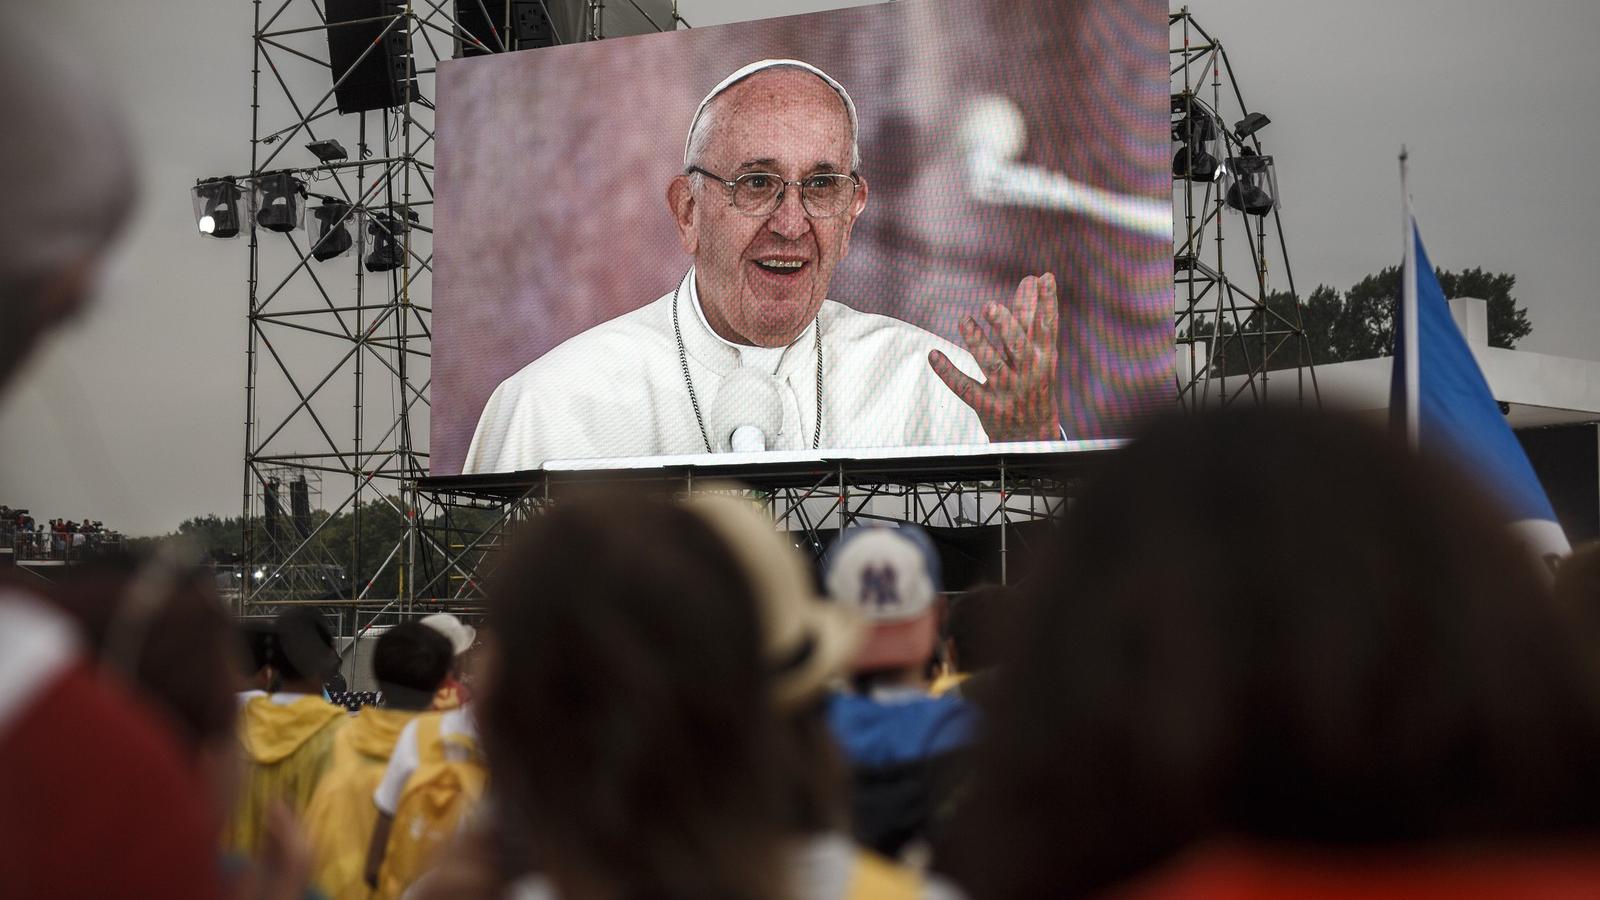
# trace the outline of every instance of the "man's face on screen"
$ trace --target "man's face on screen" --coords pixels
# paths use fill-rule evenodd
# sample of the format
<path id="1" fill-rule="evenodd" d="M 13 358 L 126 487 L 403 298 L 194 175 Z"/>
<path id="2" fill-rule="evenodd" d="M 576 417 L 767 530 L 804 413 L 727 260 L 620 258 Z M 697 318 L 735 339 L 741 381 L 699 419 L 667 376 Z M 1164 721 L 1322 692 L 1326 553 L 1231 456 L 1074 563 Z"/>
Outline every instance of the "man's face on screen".
<path id="1" fill-rule="evenodd" d="M 698 292 L 709 324 L 727 339 L 756 346 L 781 347 L 796 339 L 813 319 L 825 298 L 833 270 L 847 251 L 851 228 L 865 205 L 866 187 L 862 181 L 846 211 L 820 219 L 805 212 L 797 186 L 786 187 L 777 209 L 765 216 L 751 216 L 731 205 L 729 188 L 713 179 L 702 179 L 698 189 L 684 183 L 687 202 L 674 203 L 685 248 L 695 256 Z M 798 69 L 774 69 L 749 77 L 715 99 L 706 114 L 712 117 L 707 142 L 694 164 L 730 181 L 750 172 L 767 172 L 791 182 L 821 173 L 850 173 L 852 138 L 847 112 L 839 95 L 814 75 Z"/>

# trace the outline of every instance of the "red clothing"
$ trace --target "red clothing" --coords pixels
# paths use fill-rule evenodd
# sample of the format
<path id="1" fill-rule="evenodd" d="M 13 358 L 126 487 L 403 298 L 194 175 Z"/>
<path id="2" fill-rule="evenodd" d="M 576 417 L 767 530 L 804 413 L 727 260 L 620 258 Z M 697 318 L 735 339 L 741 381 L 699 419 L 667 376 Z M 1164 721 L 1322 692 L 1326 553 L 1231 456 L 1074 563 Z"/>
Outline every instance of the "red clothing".
<path id="1" fill-rule="evenodd" d="M 130 693 L 100 678 L 81 662 L 73 664 L 41 688 L 13 718 L 0 727 L 0 896 L 24 898 L 187 898 L 211 900 L 220 896 L 217 835 L 201 785 L 186 769 L 177 747 Z"/>
<path id="2" fill-rule="evenodd" d="M 1567 848 L 1519 849 L 1468 849 L 1411 854 L 1345 851 L 1286 851 L 1240 845 L 1215 845 L 1197 849 L 1153 873 L 1107 895 L 1115 900 L 1346 900 L 1589 900 L 1600 897 L 1600 843 Z"/>

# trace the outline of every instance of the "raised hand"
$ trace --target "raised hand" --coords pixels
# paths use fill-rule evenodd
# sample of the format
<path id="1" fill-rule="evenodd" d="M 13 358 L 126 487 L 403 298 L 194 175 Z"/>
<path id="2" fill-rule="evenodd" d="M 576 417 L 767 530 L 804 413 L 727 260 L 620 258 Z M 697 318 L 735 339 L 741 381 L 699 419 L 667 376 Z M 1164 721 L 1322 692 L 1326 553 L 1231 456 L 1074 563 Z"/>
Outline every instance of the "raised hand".
<path id="1" fill-rule="evenodd" d="M 968 317 L 959 324 L 963 341 L 985 374 L 982 383 L 965 374 L 939 350 L 930 351 L 929 362 L 934 371 L 956 395 L 976 412 L 991 442 L 1057 440 L 1062 436 L 1058 400 L 1059 311 L 1057 283 L 1052 273 L 1023 278 L 1010 305 L 996 301 L 985 305 L 981 313 L 993 329 L 994 337 L 985 334 L 973 317 Z"/>

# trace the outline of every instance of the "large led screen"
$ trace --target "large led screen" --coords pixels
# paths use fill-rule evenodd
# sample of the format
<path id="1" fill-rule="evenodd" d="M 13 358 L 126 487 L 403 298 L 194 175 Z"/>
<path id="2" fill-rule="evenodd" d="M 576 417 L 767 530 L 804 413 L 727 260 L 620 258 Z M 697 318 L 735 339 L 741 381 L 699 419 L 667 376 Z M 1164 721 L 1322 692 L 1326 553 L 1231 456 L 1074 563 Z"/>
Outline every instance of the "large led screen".
<path id="1" fill-rule="evenodd" d="M 451 61 L 439 67 L 431 460 L 434 474 L 521 471 L 564 460 L 783 450 L 843 454 L 855 449 L 943 447 L 973 453 L 1000 443 L 1123 436 L 1139 417 L 1169 406 L 1172 393 L 1169 134 L 1166 5 L 1160 2 L 909 0 L 875 6 Z"/>

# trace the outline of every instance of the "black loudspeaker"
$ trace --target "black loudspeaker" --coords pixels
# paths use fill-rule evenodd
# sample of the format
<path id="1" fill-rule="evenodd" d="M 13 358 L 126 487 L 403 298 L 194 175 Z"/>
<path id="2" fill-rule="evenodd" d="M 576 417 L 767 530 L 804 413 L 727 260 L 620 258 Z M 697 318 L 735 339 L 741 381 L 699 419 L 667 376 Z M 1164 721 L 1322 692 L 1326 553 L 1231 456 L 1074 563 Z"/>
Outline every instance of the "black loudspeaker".
<path id="1" fill-rule="evenodd" d="M 454 5 L 455 22 L 458 29 L 456 49 L 456 58 L 479 56 L 501 51 L 508 41 L 506 18 L 507 0 L 455 0 Z M 476 39 L 476 43 L 463 37 L 462 32 Z"/>
<path id="2" fill-rule="evenodd" d="M 515 48 L 520 50 L 533 48 L 554 46 L 554 34 L 545 3 L 534 0 L 511 0 L 512 30 Z"/>
<path id="3" fill-rule="evenodd" d="M 329 53 L 338 111 L 342 113 L 361 112 L 397 106 L 411 101 L 416 95 L 415 72 L 406 20 L 394 21 L 404 8 L 404 4 L 395 0 L 326 0 Z M 372 51 L 361 59 L 370 46 Z"/>
<path id="4" fill-rule="evenodd" d="M 308 483 L 303 475 L 290 483 L 290 506 L 293 525 L 297 535 L 302 539 L 310 535 L 311 527 Z"/>
<path id="5" fill-rule="evenodd" d="M 275 544 L 280 542 L 281 536 L 279 523 L 281 516 L 280 483 L 277 478 L 269 478 L 264 485 L 264 525 L 269 541 Z"/>

